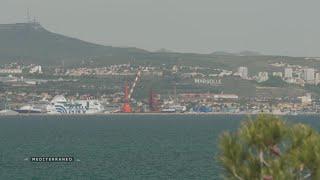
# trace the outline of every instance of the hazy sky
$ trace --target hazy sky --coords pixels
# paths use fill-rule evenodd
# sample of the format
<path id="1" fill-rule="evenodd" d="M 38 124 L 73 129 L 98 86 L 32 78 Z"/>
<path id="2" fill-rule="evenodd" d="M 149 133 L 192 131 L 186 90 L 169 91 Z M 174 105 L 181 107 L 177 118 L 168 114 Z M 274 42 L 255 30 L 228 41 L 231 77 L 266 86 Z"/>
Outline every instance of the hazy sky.
<path id="1" fill-rule="evenodd" d="M 10 23 L 27 21 L 27 9 L 30 9 L 30 16 L 36 16 L 43 26 L 51 31 L 93 42 L 106 45 L 121 46 L 133 46 L 150 50 L 156 50 L 162 48 L 183 52 L 192 52 L 207 53 L 215 51 L 228 51 L 235 52 L 245 50 L 257 51 L 268 54 L 287 54 L 297 56 L 320 56 L 320 0 L 314 0 L 195 0 L 0 0 L 0 23 Z"/>

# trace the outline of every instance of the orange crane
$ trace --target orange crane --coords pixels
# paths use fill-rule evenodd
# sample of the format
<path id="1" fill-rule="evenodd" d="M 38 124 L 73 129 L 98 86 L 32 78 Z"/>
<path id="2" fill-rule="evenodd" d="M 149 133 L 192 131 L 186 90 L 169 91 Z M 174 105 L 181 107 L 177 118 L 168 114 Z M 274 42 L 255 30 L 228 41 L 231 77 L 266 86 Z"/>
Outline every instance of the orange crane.
<path id="1" fill-rule="evenodd" d="M 128 82 L 126 82 L 124 92 L 124 103 L 122 107 L 122 112 L 125 113 L 130 113 L 132 112 L 132 108 L 130 104 L 131 97 L 134 91 L 136 85 L 140 78 L 141 78 L 141 74 L 142 70 L 143 69 L 139 68 L 134 81 L 131 88 L 130 87 L 130 91 L 129 92 L 129 87 Z"/>

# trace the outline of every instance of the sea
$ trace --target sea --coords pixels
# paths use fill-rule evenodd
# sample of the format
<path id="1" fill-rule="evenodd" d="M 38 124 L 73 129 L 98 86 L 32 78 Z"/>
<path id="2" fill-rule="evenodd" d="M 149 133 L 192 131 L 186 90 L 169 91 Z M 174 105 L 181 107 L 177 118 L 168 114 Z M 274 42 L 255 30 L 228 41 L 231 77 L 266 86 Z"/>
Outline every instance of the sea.
<path id="1" fill-rule="evenodd" d="M 242 121 L 253 117 L 232 115 L 109 115 L 83 116 L 46 116 L 36 115 L 34 116 L 0 116 L 0 179 L 10 180 L 15 179 L 31 179 L 35 180 L 50 179 L 99 179 L 103 180 L 110 179 L 150 180 L 155 179 L 222 179 L 222 170 L 216 160 L 218 152 L 218 139 L 220 134 L 225 131 L 235 131 Z M 320 131 L 320 116 L 283 116 L 289 123 L 305 122 Z M 31 162 L 30 157 L 74 157 L 74 162 Z"/>

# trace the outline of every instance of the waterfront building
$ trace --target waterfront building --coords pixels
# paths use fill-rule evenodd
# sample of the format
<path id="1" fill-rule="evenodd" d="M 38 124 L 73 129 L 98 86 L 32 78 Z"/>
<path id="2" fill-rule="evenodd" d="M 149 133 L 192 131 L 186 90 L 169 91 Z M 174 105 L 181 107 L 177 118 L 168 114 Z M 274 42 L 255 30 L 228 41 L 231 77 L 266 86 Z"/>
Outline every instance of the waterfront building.
<path id="1" fill-rule="evenodd" d="M 274 72 L 271 74 L 275 77 L 279 77 L 282 78 L 283 77 L 283 73 L 281 72 Z"/>
<path id="2" fill-rule="evenodd" d="M 178 72 L 178 66 L 176 65 L 175 64 L 172 68 L 173 73 L 174 72 Z"/>
<path id="3" fill-rule="evenodd" d="M 32 67 L 29 72 L 29 73 L 34 74 L 32 73 L 37 73 L 42 74 L 42 67 L 39 65 Z"/>
<path id="4" fill-rule="evenodd" d="M 315 80 L 314 79 L 314 69 L 312 68 L 308 68 L 304 69 L 304 75 L 303 73 L 304 80 L 309 81 Z"/>
<path id="5" fill-rule="evenodd" d="M 312 98 L 310 93 L 308 93 L 304 96 L 299 97 L 299 99 L 301 100 L 301 104 L 304 106 L 313 104 L 312 103 Z"/>
<path id="6" fill-rule="evenodd" d="M 212 101 L 216 102 L 218 100 L 222 100 L 226 102 L 231 101 L 231 102 L 238 101 L 239 97 L 238 95 L 234 94 L 228 94 L 220 93 L 222 94 L 204 93 L 181 93 L 183 94 L 179 94 L 179 99 L 183 100 L 185 102 L 192 102 L 205 101 L 207 102 Z"/>
<path id="7" fill-rule="evenodd" d="M 11 68 L 3 68 L 5 69 L 0 69 L 0 73 L 5 74 L 21 74 L 22 73 L 22 69 L 18 68 L 13 68 L 15 69 Z"/>
<path id="8" fill-rule="evenodd" d="M 259 72 L 257 81 L 259 82 L 263 82 L 268 80 L 269 79 L 268 72 Z"/>
<path id="9" fill-rule="evenodd" d="M 315 76 L 315 83 L 317 86 L 320 82 L 320 73 L 316 73 Z"/>
<path id="10" fill-rule="evenodd" d="M 248 69 L 249 68 L 245 67 L 242 66 L 238 68 L 238 72 L 239 76 L 243 79 L 248 79 Z"/>
<path id="11" fill-rule="evenodd" d="M 315 77 L 315 70 L 312 68 L 305 68 L 303 71 L 303 78 L 306 82 L 307 83 L 314 83 Z"/>
<path id="12" fill-rule="evenodd" d="M 284 78 L 292 78 L 293 76 L 293 69 L 291 68 L 285 68 L 284 71 Z"/>

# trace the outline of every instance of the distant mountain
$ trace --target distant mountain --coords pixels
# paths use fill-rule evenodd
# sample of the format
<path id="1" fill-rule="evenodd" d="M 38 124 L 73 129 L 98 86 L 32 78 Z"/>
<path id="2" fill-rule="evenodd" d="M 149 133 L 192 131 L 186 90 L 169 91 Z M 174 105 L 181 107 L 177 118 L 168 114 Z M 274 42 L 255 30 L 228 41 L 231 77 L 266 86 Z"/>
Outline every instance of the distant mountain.
<path id="1" fill-rule="evenodd" d="M 244 51 L 237 53 L 233 53 L 222 51 L 217 51 L 212 53 L 209 55 L 220 56 L 262 56 L 262 54 L 258 52 L 252 51 Z"/>
<path id="2" fill-rule="evenodd" d="M 11 62 L 22 62 L 27 64 L 34 63 L 44 65 L 62 65 L 62 61 L 67 66 L 78 66 L 82 65 L 95 66 L 103 66 L 113 64 L 118 64 L 129 63 L 140 65 L 170 65 L 179 64 L 187 66 L 200 66 L 215 67 L 233 70 L 240 66 L 244 65 L 248 67 L 250 72 L 254 73 L 259 71 L 263 71 L 267 69 L 270 63 L 274 63 L 281 62 L 300 65 L 304 66 L 307 65 L 315 68 L 320 67 L 320 61 L 311 60 L 306 62 L 303 58 L 296 58 L 288 57 L 284 60 L 278 56 L 264 56 L 259 53 L 250 51 L 246 51 L 238 53 L 231 53 L 220 51 L 210 54 L 181 53 L 173 52 L 163 49 L 159 52 L 151 52 L 137 48 L 105 46 L 87 42 L 77 39 L 54 33 L 47 30 L 38 23 L 19 23 L 17 24 L 0 24 L 0 64 Z"/>
<path id="3" fill-rule="evenodd" d="M 241 51 L 243 52 L 239 52 L 238 55 L 241 56 L 262 56 L 262 54 L 258 52 L 254 51 Z"/>
<path id="4" fill-rule="evenodd" d="M 209 55 L 220 56 L 235 56 L 236 54 L 228 52 L 222 51 L 216 51 L 212 53 Z"/>
<path id="5" fill-rule="evenodd" d="M 18 23 L 16 24 L 0 24 L 0 63 L 5 63 L 15 61 L 28 63 L 51 64 L 59 64 L 63 61 L 67 64 L 79 63 L 84 60 L 98 57 L 124 55 L 129 58 L 130 54 L 148 53 L 147 51 L 135 48 L 123 48 L 107 46 L 104 46 L 86 42 L 75 38 L 72 38 L 50 32 L 37 23 Z"/>
<path id="6" fill-rule="evenodd" d="M 155 51 L 155 52 L 160 53 L 173 53 L 173 51 L 163 48 L 160 49 Z"/>

